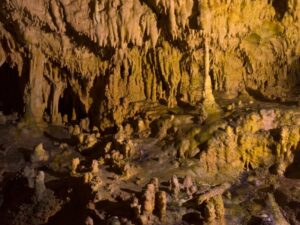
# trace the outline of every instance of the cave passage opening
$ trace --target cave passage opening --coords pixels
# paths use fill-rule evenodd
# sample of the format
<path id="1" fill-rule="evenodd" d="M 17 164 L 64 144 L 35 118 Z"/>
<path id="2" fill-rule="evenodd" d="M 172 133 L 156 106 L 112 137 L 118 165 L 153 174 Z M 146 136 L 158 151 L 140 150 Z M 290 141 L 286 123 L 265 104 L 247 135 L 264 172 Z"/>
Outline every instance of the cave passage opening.
<path id="1" fill-rule="evenodd" d="M 74 92 L 70 86 L 69 84 L 66 89 L 64 91 L 62 96 L 60 97 L 59 102 L 59 112 L 61 115 L 62 116 L 67 115 L 68 117 L 68 122 L 78 122 L 82 119 L 87 117 L 87 114 L 82 103 L 81 102 L 79 98 Z"/>
<path id="2" fill-rule="evenodd" d="M 24 111 L 24 103 L 23 96 L 24 92 L 25 84 L 19 76 L 18 71 L 16 67 L 12 67 L 6 61 L 0 68 L 0 111 L 1 111 L 6 115 L 8 115 L 16 112 L 20 115 L 23 115 Z"/>

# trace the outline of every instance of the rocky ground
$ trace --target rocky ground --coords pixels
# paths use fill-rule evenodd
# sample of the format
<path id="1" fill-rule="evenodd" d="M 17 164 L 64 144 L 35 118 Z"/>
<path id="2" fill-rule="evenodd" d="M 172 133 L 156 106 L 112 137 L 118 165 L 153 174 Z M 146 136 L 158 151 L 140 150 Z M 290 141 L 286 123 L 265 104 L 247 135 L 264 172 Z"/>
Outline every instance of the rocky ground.
<path id="1" fill-rule="evenodd" d="M 255 101 L 250 98 L 243 97 L 235 101 L 221 101 L 219 113 L 207 116 L 204 112 L 196 108 L 173 108 L 154 108 L 142 114 L 134 120 L 123 124 L 115 134 L 100 134 L 97 128 L 90 128 L 88 119 L 84 119 L 78 124 L 67 123 L 63 126 L 43 125 L 36 127 L 29 127 L 14 115 L 7 116 L 1 115 L 0 140 L 0 169 L 1 173 L 0 206 L 1 224 L 56 224 L 194 224 L 245 224 L 249 225 L 268 224 L 280 225 L 289 224 L 300 224 L 300 176 L 299 169 L 300 111 L 297 105 L 285 105 Z"/>

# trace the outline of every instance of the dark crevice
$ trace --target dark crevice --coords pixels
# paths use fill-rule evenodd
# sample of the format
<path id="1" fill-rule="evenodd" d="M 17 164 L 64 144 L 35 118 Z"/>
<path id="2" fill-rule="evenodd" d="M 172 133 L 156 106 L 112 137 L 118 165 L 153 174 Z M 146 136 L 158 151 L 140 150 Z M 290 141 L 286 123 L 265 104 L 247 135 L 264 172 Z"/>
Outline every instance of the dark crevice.
<path id="1" fill-rule="evenodd" d="M 108 71 L 104 74 L 96 78 L 94 82 L 94 85 L 90 92 L 93 102 L 88 113 L 89 117 L 90 119 L 91 117 L 91 124 L 96 126 L 100 128 L 100 125 L 102 117 L 99 115 L 103 114 L 107 115 L 110 113 L 105 111 L 107 99 L 103 90 L 105 90 L 106 85 L 109 83 L 109 71 Z M 99 94 L 99 93 L 104 93 L 100 95 Z"/>
<path id="2" fill-rule="evenodd" d="M 286 0 L 273 0 L 272 5 L 274 7 L 276 14 L 276 18 L 280 21 L 282 20 L 285 14 L 288 9 L 288 1 Z"/>
<path id="3" fill-rule="evenodd" d="M 259 101 L 262 101 L 272 103 L 276 103 L 280 102 L 282 105 L 286 105 L 289 106 L 297 104 L 297 102 L 295 101 L 283 101 L 278 97 L 276 97 L 272 98 L 272 99 L 265 95 L 259 90 L 254 89 L 247 87 L 246 86 L 246 90 L 249 95 L 255 99 Z"/>
<path id="4" fill-rule="evenodd" d="M 65 115 L 69 116 L 68 117 L 68 122 L 70 122 L 74 123 L 78 122 L 82 119 L 87 117 L 87 113 L 84 106 L 79 97 L 78 94 L 76 94 L 68 82 L 66 89 L 63 92 L 63 93 L 60 97 L 58 104 L 58 110 L 62 117 Z M 51 112 L 51 100 L 49 100 L 45 113 L 50 116 Z M 76 113 L 76 118 L 74 121 L 73 118 L 73 112 Z"/>
<path id="5" fill-rule="evenodd" d="M 300 179 L 300 142 L 294 152 L 294 159 L 292 164 L 288 166 L 287 170 L 286 168 L 285 176 L 288 178 L 296 179 Z"/>
<path id="6" fill-rule="evenodd" d="M 65 90 L 63 94 L 60 98 L 59 103 L 59 111 L 63 117 L 63 115 L 67 115 L 70 122 L 71 120 L 74 106 L 74 103 L 72 95 L 72 90 L 69 85 Z"/>
<path id="7" fill-rule="evenodd" d="M 198 1 L 196 0 L 194 0 L 194 2 L 192 10 L 192 14 L 189 18 L 189 27 L 192 29 L 199 29 L 200 27 L 199 28 L 199 23 L 198 19 L 200 15 L 200 13 L 198 5 Z"/>
<path id="8" fill-rule="evenodd" d="M 142 5 L 145 4 L 152 10 L 152 13 L 153 11 L 156 15 L 158 19 L 160 17 L 160 13 L 158 9 L 158 8 L 153 0 L 140 0 L 140 1 Z"/>
<path id="9" fill-rule="evenodd" d="M 0 111 L 3 111 L 4 114 L 10 114 L 16 112 L 19 114 L 23 114 L 24 104 L 23 99 L 23 95 L 25 84 L 22 80 L 23 79 L 18 76 L 18 71 L 16 67 L 11 68 L 9 64 L 7 63 L 3 63 L 5 64 L 0 67 Z"/>

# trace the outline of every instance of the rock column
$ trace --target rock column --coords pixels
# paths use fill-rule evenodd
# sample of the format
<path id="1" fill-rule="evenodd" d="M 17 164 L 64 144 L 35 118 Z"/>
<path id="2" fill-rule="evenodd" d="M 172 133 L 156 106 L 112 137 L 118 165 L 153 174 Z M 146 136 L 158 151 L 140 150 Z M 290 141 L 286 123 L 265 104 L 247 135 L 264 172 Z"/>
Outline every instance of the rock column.
<path id="1" fill-rule="evenodd" d="M 29 73 L 29 81 L 26 87 L 25 100 L 25 120 L 28 122 L 39 124 L 43 122 L 43 115 L 46 105 L 43 98 L 43 83 L 44 79 L 43 77 L 44 73 L 45 57 L 41 51 L 35 47 L 31 47 L 31 55 Z"/>

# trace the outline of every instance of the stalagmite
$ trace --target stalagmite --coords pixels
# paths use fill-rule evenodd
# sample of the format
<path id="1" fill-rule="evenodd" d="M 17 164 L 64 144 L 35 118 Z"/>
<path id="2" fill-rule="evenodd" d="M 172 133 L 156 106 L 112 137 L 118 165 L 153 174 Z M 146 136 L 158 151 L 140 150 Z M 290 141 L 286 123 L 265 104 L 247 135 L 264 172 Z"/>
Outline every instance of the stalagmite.
<path id="1" fill-rule="evenodd" d="M 49 158 L 49 154 L 44 148 L 42 143 L 38 144 L 34 149 L 34 151 L 32 155 L 31 156 L 31 162 L 33 163 L 44 162 L 48 160 Z"/>
<path id="2" fill-rule="evenodd" d="M 159 181 L 157 177 L 153 177 L 152 179 L 151 177 L 150 184 L 153 184 L 155 188 L 155 191 L 158 192 L 159 191 L 159 187 L 160 185 Z"/>
<path id="3" fill-rule="evenodd" d="M 178 198 L 178 195 L 180 191 L 180 184 L 176 175 L 173 175 L 170 181 L 170 187 L 169 187 L 172 194 L 175 200 L 179 199 Z"/>
<path id="4" fill-rule="evenodd" d="M 43 171 L 39 171 L 35 179 L 35 194 L 37 201 L 43 200 L 42 199 L 44 196 L 45 190 L 46 192 L 46 187 L 44 182 L 45 176 L 44 172 Z"/>
<path id="5" fill-rule="evenodd" d="M 93 160 L 92 163 L 92 171 L 91 171 L 93 175 L 98 175 L 99 171 L 99 164 L 97 160 Z"/>
<path id="6" fill-rule="evenodd" d="M 155 188 L 154 184 L 148 184 L 146 188 L 146 190 L 144 194 L 143 212 L 143 213 L 147 215 L 152 214 L 155 208 Z"/>
<path id="7" fill-rule="evenodd" d="M 159 191 L 157 194 L 157 205 L 159 217 L 162 222 L 166 222 L 166 218 L 167 202 L 167 197 L 166 192 L 162 191 Z"/>
<path id="8" fill-rule="evenodd" d="M 80 159 L 78 158 L 74 158 L 73 160 L 72 158 L 71 169 L 71 174 L 74 175 L 76 174 L 77 170 L 78 167 L 80 163 Z"/>
<path id="9" fill-rule="evenodd" d="M 183 187 L 185 190 L 187 194 L 187 195 L 191 197 L 197 190 L 197 186 L 195 185 L 194 184 L 194 183 L 191 176 L 187 175 L 188 176 L 185 176 L 183 183 Z"/>
<path id="10" fill-rule="evenodd" d="M 210 225 L 225 225 L 225 217 L 224 219 L 225 213 L 223 200 L 221 195 L 218 195 L 213 197 L 209 200 L 207 200 L 205 207 L 205 219 L 204 217 L 205 224 Z"/>
<path id="11" fill-rule="evenodd" d="M 27 178 L 28 186 L 30 188 L 34 188 L 35 186 L 35 182 L 36 172 L 34 168 L 30 166 L 27 165 L 27 167 L 26 165 L 23 171 L 23 175 Z"/>

